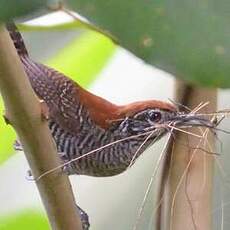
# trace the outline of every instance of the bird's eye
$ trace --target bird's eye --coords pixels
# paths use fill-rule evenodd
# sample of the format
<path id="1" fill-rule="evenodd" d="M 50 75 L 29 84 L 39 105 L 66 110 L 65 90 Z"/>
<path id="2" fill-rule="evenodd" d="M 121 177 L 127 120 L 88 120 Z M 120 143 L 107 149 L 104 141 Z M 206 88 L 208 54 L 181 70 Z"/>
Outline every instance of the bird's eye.
<path id="1" fill-rule="evenodd" d="M 152 121 L 157 122 L 161 120 L 162 116 L 160 112 L 151 112 L 149 115 L 149 119 Z"/>

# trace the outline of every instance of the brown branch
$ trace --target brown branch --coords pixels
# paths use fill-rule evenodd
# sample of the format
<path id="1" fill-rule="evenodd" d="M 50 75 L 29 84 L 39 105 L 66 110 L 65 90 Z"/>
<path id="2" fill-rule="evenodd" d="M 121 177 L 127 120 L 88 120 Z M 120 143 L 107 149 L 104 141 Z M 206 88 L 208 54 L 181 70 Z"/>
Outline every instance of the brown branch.
<path id="1" fill-rule="evenodd" d="M 167 152 L 167 159 L 164 163 L 163 168 L 160 188 L 159 199 L 165 194 L 161 207 L 159 210 L 156 229 L 166 229 L 175 230 L 184 229 L 184 225 L 188 229 L 211 229 L 212 223 L 211 218 L 212 196 L 212 184 L 214 155 L 206 154 L 202 150 L 202 148 L 207 149 L 211 147 L 206 143 L 203 144 L 200 149 L 195 150 L 195 154 L 193 154 L 195 148 L 189 148 L 189 145 L 196 147 L 201 140 L 195 137 L 189 137 L 184 134 L 177 134 L 175 139 L 173 151 L 172 168 L 170 171 L 170 176 L 168 170 L 171 163 L 171 148 L 170 146 Z M 176 92 L 175 101 L 191 108 L 193 108 L 201 102 L 209 101 L 211 103 L 206 107 L 204 108 L 203 112 L 216 111 L 216 89 L 207 89 L 189 85 L 183 82 L 177 80 L 175 91 Z M 213 148 L 214 143 L 214 138 L 211 133 L 207 138 Z M 166 180 L 169 176 L 168 184 Z M 205 169 L 204 166 L 204 160 L 205 162 Z M 181 143 L 185 143 L 182 146 Z M 190 167 L 188 165 L 190 161 Z"/>
<path id="2" fill-rule="evenodd" d="M 4 101 L 6 112 L 6 119 L 15 129 L 23 146 L 25 154 L 30 166 L 32 173 L 35 178 L 47 171 L 58 166 L 60 163 L 56 151 L 56 149 L 46 122 L 44 118 L 48 114 L 43 114 L 44 111 L 38 99 L 33 92 L 10 38 L 4 27 L 0 25 L 0 91 Z M 70 184 L 67 176 L 59 170 L 57 170 L 38 181 L 37 186 L 48 216 L 51 225 L 53 230 L 81 230 L 81 225 Z"/>

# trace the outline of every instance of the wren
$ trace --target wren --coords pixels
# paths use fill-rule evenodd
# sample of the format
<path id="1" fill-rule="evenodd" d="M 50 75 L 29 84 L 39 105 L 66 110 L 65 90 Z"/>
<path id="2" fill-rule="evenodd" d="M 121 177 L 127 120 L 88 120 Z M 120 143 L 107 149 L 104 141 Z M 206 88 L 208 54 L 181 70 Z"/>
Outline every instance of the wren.
<path id="1" fill-rule="evenodd" d="M 188 127 L 196 125 L 203 126 L 211 126 L 208 121 L 202 118 L 178 111 L 177 107 L 170 103 L 154 100 L 136 102 L 126 105 L 116 105 L 106 100 L 87 91 L 75 82 L 63 74 L 51 68 L 32 60 L 29 56 L 21 35 L 14 24 L 11 23 L 6 26 L 10 35 L 32 87 L 39 98 L 47 104 L 49 111 L 49 116 L 48 123 L 51 133 L 56 144 L 58 153 L 61 159 L 64 163 L 84 155 L 93 150 L 95 151 L 67 165 L 64 170 L 70 175 L 77 174 L 101 177 L 111 176 L 119 174 L 123 172 L 150 146 L 171 130 L 166 124 L 172 124 L 176 126 Z M 80 209 L 84 229 L 88 229 L 89 225 L 87 215 Z"/>

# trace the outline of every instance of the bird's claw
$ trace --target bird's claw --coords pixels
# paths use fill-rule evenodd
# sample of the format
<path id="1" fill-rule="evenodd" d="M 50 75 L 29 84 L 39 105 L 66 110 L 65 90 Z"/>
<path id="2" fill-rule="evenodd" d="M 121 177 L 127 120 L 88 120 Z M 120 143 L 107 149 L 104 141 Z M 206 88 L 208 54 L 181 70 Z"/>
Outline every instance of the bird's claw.
<path id="1" fill-rule="evenodd" d="M 26 179 L 29 181 L 34 181 L 35 179 L 33 175 L 32 176 L 32 171 L 31 170 L 27 170 Z"/>
<path id="2" fill-rule="evenodd" d="M 23 151 L 23 148 L 19 140 L 15 140 L 14 144 L 13 145 L 14 150 L 17 151 Z"/>
<path id="3" fill-rule="evenodd" d="M 82 224 L 82 229 L 85 230 L 89 230 L 90 225 L 89 220 L 89 218 L 86 212 L 83 210 L 77 205 L 77 207 L 80 217 Z"/>

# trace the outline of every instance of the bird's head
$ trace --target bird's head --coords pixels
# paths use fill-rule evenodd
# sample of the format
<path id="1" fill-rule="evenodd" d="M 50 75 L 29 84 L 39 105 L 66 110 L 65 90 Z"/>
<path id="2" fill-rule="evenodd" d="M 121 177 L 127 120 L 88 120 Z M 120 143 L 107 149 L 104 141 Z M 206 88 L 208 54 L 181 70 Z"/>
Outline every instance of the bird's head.
<path id="1" fill-rule="evenodd" d="M 201 126 L 210 128 L 214 128 L 216 126 L 210 120 L 205 118 L 204 116 L 198 115 L 192 112 L 179 111 L 177 107 L 169 103 L 153 100 L 149 100 L 151 101 L 146 101 L 133 103 L 122 107 L 118 110 L 120 119 L 117 119 L 117 124 L 115 121 L 114 126 L 122 132 L 128 135 L 138 135 L 144 133 L 152 133 L 152 138 L 156 137 L 158 139 L 168 132 L 173 130 L 175 126 L 175 128 L 188 128 L 197 126 Z"/>
<path id="2" fill-rule="evenodd" d="M 172 105 L 168 103 L 163 102 L 154 100 L 148 101 L 142 101 L 129 104 L 124 106 L 120 106 L 118 110 L 117 109 L 116 119 L 111 120 L 111 129 L 120 132 L 122 136 L 126 136 L 139 135 L 147 133 L 152 132 L 152 137 L 157 136 L 159 137 L 164 135 L 164 133 L 168 131 L 163 126 L 173 118 L 176 114 L 176 108 Z"/>
<path id="3" fill-rule="evenodd" d="M 102 98 L 85 91 L 82 91 L 81 96 L 81 100 L 84 105 L 88 110 L 91 118 L 95 123 L 97 125 L 102 128 L 111 132 L 115 132 L 119 134 L 124 137 L 152 132 L 152 136 L 158 137 L 158 139 L 168 132 L 174 129 L 171 127 L 180 127 L 184 128 L 196 126 L 202 126 L 211 128 L 214 127 L 214 124 L 205 118 L 190 112 L 182 112 L 173 104 L 156 100 L 152 100 L 142 101 L 131 103 L 127 105 L 119 106 L 113 104 L 107 101 Z"/>
<path id="4" fill-rule="evenodd" d="M 211 121 L 202 116 L 189 112 L 180 111 L 177 107 L 172 104 L 164 102 L 153 100 L 145 101 L 133 103 L 125 106 L 121 106 L 117 111 L 117 119 L 110 121 L 112 125 L 112 130 L 119 130 L 119 132 L 125 134 L 122 136 L 128 136 L 145 134 L 150 134 L 152 139 L 158 139 L 168 132 L 172 131 L 178 128 L 188 128 L 196 126 L 201 126 L 211 128 L 215 126 Z"/>

